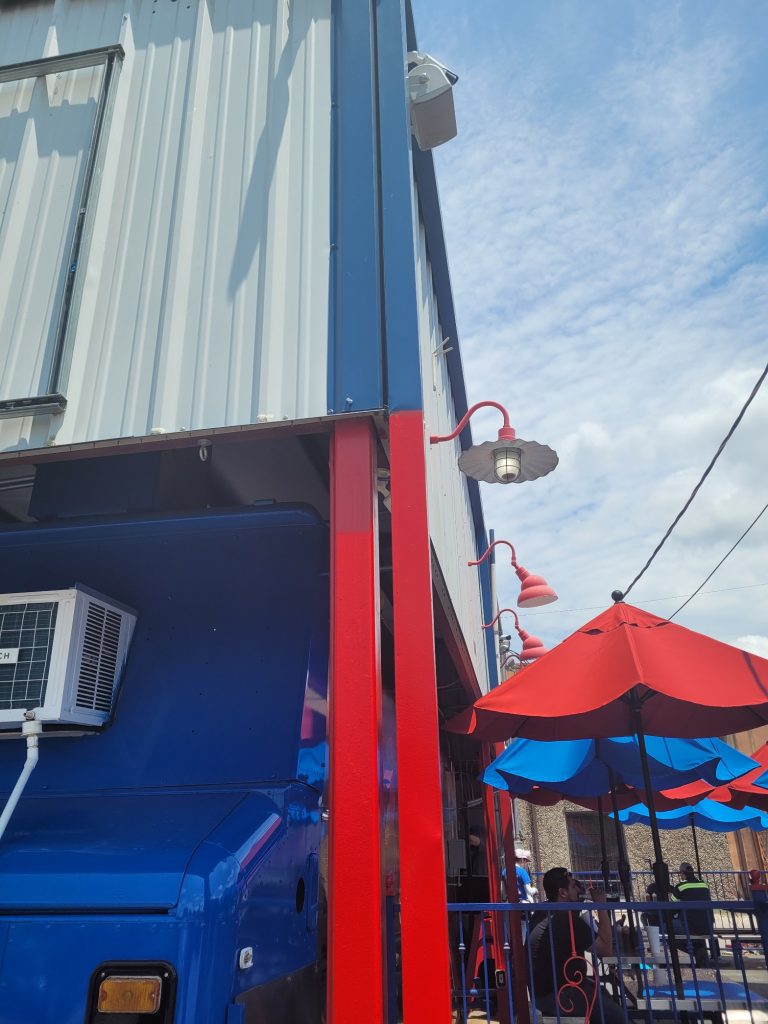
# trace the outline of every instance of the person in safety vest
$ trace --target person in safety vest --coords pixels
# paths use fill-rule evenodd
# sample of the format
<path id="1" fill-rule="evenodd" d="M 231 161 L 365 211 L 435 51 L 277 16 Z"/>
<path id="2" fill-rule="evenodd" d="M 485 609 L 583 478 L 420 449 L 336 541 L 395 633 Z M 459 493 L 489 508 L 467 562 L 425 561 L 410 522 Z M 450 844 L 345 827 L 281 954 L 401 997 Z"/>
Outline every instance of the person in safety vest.
<path id="1" fill-rule="evenodd" d="M 704 909 L 693 909 L 678 914 L 675 921 L 675 932 L 686 937 L 677 942 L 678 947 L 686 952 L 689 948 L 688 942 L 690 937 L 692 950 L 697 964 L 707 959 L 707 939 L 712 933 L 714 918 L 712 910 Z M 670 898 L 681 903 L 711 901 L 711 894 L 708 886 L 695 872 L 691 863 L 682 862 L 679 869 L 680 882 L 673 887 Z"/>

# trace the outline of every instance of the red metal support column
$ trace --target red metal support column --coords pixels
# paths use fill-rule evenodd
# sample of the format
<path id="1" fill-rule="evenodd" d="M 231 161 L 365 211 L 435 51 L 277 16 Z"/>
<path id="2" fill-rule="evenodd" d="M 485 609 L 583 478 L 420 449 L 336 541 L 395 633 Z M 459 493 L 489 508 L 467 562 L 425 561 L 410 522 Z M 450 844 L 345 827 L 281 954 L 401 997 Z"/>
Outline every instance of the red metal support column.
<path id="1" fill-rule="evenodd" d="M 404 1024 L 448 1024 L 451 1018 L 450 980 L 435 654 L 424 430 L 421 412 L 406 411 L 392 414 L 390 421 L 391 512 L 399 829 L 403 1013 Z"/>
<path id="2" fill-rule="evenodd" d="M 524 947 L 521 923 L 523 918 L 518 914 L 510 914 L 509 923 L 509 936 L 512 954 L 513 972 L 513 991 L 515 1018 L 518 1024 L 530 1024 L 527 981 L 528 971 Z M 519 897 L 516 872 L 515 837 L 514 805 L 510 794 L 501 793 L 499 805 L 506 874 L 507 901 L 515 903 L 519 902 Z M 504 744 L 489 745 L 489 752 L 492 760 L 504 751 Z"/>
<path id="3" fill-rule="evenodd" d="M 483 785 L 483 800 L 486 837 L 486 860 L 488 873 L 490 902 L 502 903 L 502 894 L 500 854 L 502 837 L 498 834 L 495 791 L 490 785 Z M 491 916 L 492 953 L 497 969 L 505 967 L 504 948 L 504 933 L 501 915 L 496 914 Z M 511 1017 L 506 990 L 503 986 L 497 993 L 499 1024 L 509 1024 Z M 481 763 L 484 771 L 495 757 L 495 747 L 489 744 L 482 744 Z"/>
<path id="4" fill-rule="evenodd" d="M 328 970 L 327 1019 L 330 1024 L 384 1024 L 383 954 L 384 904 L 380 847 L 380 800 L 379 743 L 381 704 L 379 579 L 377 500 L 375 470 L 375 440 L 370 422 L 350 419 L 335 425 L 331 453 L 331 632 L 330 743 L 328 899 Z"/>

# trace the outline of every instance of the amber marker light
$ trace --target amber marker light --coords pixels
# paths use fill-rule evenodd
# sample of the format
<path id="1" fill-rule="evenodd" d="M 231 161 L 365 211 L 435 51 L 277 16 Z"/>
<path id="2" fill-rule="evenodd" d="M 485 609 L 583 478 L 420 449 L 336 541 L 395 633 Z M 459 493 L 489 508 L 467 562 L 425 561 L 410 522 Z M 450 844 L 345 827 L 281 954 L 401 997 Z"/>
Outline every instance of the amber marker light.
<path id="1" fill-rule="evenodd" d="M 99 986 L 97 1008 L 99 1013 L 122 1014 L 155 1014 L 160 1006 L 162 991 L 162 979 L 158 976 L 125 976 L 113 975 L 103 979 Z"/>

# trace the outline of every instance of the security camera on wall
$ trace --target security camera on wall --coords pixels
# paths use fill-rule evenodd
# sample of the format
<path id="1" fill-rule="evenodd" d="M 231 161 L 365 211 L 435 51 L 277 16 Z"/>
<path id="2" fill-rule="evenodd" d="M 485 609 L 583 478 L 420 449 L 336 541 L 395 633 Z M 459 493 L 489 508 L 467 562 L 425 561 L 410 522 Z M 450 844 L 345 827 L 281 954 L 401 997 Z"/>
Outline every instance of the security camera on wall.
<path id="1" fill-rule="evenodd" d="M 458 76 L 428 54 L 411 52 L 407 56 L 407 88 L 410 105 L 411 130 L 421 151 L 431 150 L 457 136 L 457 128 L 452 88 L 458 80 Z"/>

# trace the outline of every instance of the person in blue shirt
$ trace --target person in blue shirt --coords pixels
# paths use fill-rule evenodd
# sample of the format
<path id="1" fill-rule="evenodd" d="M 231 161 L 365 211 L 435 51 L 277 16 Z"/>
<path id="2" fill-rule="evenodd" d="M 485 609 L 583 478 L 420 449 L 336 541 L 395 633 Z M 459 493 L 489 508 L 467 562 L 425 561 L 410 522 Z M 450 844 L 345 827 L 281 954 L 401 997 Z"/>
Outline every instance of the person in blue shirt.
<path id="1" fill-rule="evenodd" d="M 515 849 L 516 863 L 516 875 L 519 901 L 522 903 L 530 903 L 534 902 L 538 891 L 532 884 L 529 868 L 531 855 L 527 849 L 520 847 Z"/>

